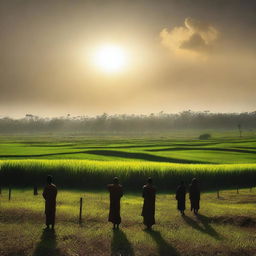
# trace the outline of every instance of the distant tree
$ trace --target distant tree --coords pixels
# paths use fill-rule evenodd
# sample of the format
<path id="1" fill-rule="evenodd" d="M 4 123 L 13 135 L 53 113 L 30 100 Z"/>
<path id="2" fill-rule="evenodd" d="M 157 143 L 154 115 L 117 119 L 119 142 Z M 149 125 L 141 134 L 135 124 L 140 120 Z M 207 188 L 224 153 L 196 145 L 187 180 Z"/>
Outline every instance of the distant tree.
<path id="1" fill-rule="evenodd" d="M 205 133 L 206 134 L 201 134 L 199 137 L 200 140 L 206 140 L 211 138 L 211 134 Z"/>
<path id="2" fill-rule="evenodd" d="M 240 138 L 246 130 L 255 129 L 256 125 L 256 111 L 252 112 L 234 113 L 212 113 L 207 111 L 197 112 L 188 110 L 176 114 L 160 112 L 158 113 L 152 113 L 148 115 L 122 114 L 108 115 L 106 112 L 101 115 L 90 117 L 86 115 L 78 116 L 73 116 L 69 114 L 63 116 L 51 118 L 44 118 L 28 113 L 23 118 L 15 119 L 7 117 L 0 117 L 0 133 L 41 132 L 77 132 L 92 133 L 92 134 L 104 132 L 116 133 L 121 132 L 135 133 L 150 132 L 168 132 L 173 130 L 188 129 L 208 130 L 231 129 L 229 130 L 239 129 Z"/>
<path id="3" fill-rule="evenodd" d="M 31 114 L 27 114 L 26 113 L 25 118 L 32 119 L 34 116 Z"/>
<path id="4" fill-rule="evenodd" d="M 240 136 L 241 139 L 242 136 L 242 129 L 241 124 L 238 124 L 238 128 Z"/>

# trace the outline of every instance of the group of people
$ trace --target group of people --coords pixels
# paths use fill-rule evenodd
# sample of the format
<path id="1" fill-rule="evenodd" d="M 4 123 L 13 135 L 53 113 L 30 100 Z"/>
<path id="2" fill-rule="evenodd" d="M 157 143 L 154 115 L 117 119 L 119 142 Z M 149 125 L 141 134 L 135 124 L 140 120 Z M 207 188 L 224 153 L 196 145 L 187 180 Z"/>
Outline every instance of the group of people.
<path id="1" fill-rule="evenodd" d="M 154 186 L 152 184 L 152 179 L 148 177 L 147 184 L 143 186 L 143 191 L 142 195 L 144 199 L 144 202 L 142 211 L 142 215 L 144 219 L 143 223 L 150 229 L 155 222 L 155 204 L 156 190 Z M 108 188 L 110 195 L 110 205 L 109 216 L 108 221 L 113 223 L 113 228 L 119 228 L 120 222 L 121 224 L 120 207 L 120 200 L 123 195 L 123 189 L 122 185 L 119 184 L 119 180 L 116 176 L 113 180 L 113 184 L 108 184 Z"/>
<path id="2" fill-rule="evenodd" d="M 144 199 L 142 211 L 143 222 L 145 226 L 149 229 L 155 224 L 155 209 L 156 189 L 153 185 L 152 178 L 148 178 L 147 183 L 143 187 L 142 192 L 142 196 Z M 120 209 L 120 200 L 123 195 L 123 187 L 119 184 L 119 180 L 116 176 L 113 180 L 113 184 L 109 184 L 108 188 L 110 195 L 110 208 L 108 221 L 113 222 L 113 229 L 118 228 L 121 222 Z M 191 183 L 189 186 L 189 197 L 191 205 L 191 212 L 192 210 L 196 216 L 200 207 L 200 191 L 197 179 L 193 178 Z M 177 209 L 180 211 L 181 215 L 185 215 L 186 203 L 186 195 L 187 191 L 183 180 L 178 187 L 176 191 Z"/>
<path id="3" fill-rule="evenodd" d="M 191 211 L 193 211 L 195 215 L 197 215 L 200 208 L 200 190 L 198 184 L 198 182 L 196 178 L 193 178 L 191 183 L 189 186 L 189 196 L 190 202 L 191 208 L 190 206 Z M 180 211 L 181 215 L 185 215 L 184 210 L 185 212 L 186 206 L 186 194 L 187 192 L 186 187 L 183 181 L 182 181 L 178 187 L 176 191 L 177 209 Z"/>
<path id="4" fill-rule="evenodd" d="M 145 226 L 149 229 L 155 224 L 155 211 L 156 189 L 153 185 L 152 178 L 149 177 L 146 184 L 143 187 L 142 192 L 142 196 L 144 199 L 142 211 L 143 222 Z M 120 201 L 123 194 L 123 186 L 119 182 L 118 176 L 113 178 L 113 184 L 108 184 L 108 189 L 110 197 L 110 205 L 108 221 L 113 223 L 113 229 L 118 229 L 121 222 L 120 207 Z M 49 175 L 47 178 L 47 184 L 44 189 L 43 195 L 45 202 L 46 227 L 54 229 L 55 220 L 57 189 L 53 182 L 53 178 Z M 191 205 L 191 209 L 196 215 L 198 214 L 200 198 L 200 191 L 197 179 L 193 178 L 191 183 L 189 186 L 189 197 Z M 183 180 L 177 188 L 176 192 L 177 208 L 180 212 L 182 216 L 186 208 L 186 196 L 187 190 Z"/>

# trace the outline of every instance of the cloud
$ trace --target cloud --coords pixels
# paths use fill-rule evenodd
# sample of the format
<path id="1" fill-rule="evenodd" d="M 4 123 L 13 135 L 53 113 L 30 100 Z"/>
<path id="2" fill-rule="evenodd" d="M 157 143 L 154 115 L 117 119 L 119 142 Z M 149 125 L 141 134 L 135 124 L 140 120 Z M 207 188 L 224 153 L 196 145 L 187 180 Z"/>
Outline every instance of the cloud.
<path id="1" fill-rule="evenodd" d="M 186 51 L 192 53 L 204 54 L 211 50 L 214 44 L 219 37 L 219 31 L 212 25 L 202 21 L 196 19 L 190 18 L 186 18 L 184 22 L 184 26 L 176 27 L 170 31 L 165 28 L 160 32 L 160 36 L 162 45 L 177 53 L 178 52 Z"/>
<path id="2" fill-rule="evenodd" d="M 199 50 L 204 48 L 205 46 L 206 48 L 206 44 L 204 40 L 201 36 L 200 34 L 194 34 L 192 35 L 191 35 L 189 39 L 185 41 L 181 42 L 180 47 L 182 49 Z"/>

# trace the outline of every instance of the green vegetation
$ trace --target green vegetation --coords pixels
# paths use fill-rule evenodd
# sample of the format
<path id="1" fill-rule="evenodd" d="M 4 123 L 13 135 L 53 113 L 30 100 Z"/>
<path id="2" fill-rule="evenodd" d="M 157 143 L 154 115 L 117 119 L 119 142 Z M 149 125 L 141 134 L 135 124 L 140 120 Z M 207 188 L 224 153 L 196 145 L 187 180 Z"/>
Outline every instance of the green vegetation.
<path id="1" fill-rule="evenodd" d="M 150 138 L 144 137 L 81 137 L 69 136 L 51 137 L 43 136 L 39 137 L 27 136 L 1 138 L 0 157 L 0 175 L 1 185 L 24 186 L 30 186 L 43 184 L 45 177 L 49 173 L 53 174 L 58 185 L 66 188 L 101 189 L 112 180 L 112 176 L 119 176 L 126 189 L 140 189 L 146 177 L 152 176 L 157 186 L 163 190 L 174 190 L 181 179 L 188 183 L 194 175 L 199 178 L 203 189 L 216 189 L 220 187 L 246 187 L 255 185 L 256 171 L 256 141 L 255 137 L 240 138 L 216 136 L 216 139 L 207 140 L 187 139 L 176 137 L 154 137 Z"/>
<path id="2" fill-rule="evenodd" d="M 211 138 L 211 134 L 207 133 L 203 133 L 205 134 L 201 134 L 199 137 L 200 140 L 207 140 Z"/>
<path id="3" fill-rule="evenodd" d="M 12 200 L 8 202 L 8 190 L 4 189 L 0 198 L 0 256 L 19 255 L 34 256 L 49 255 L 53 256 L 60 255 L 66 256 L 83 255 L 132 255 L 140 256 L 149 255 L 176 255 L 233 256 L 254 255 L 256 248 L 256 239 L 255 234 L 256 220 L 255 215 L 256 207 L 255 202 L 256 198 L 255 187 L 251 192 L 247 189 L 240 190 L 238 195 L 235 190 L 225 191 L 220 191 L 220 199 L 216 199 L 216 193 L 206 193 L 202 195 L 200 215 L 197 219 L 189 210 L 189 201 L 187 201 L 186 217 L 182 218 L 176 209 L 176 202 L 173 194 L 158 194 L 156 202 L 156 224 L 151 232 L 146 232 L 142 223 L 141 211 L 142 199 L 140 194 L 125 194 L 121 201 L 121 208 L 122 222 L 120 231 L 113 231 L 111 224 L 107 222 L 108 210 L 108 192 L 71 191 L 60 190 L 57 199 L 57 221 L 55 233 L 43 231 L 44 223 L 44 201 L 39 190 L 39 196 L 33 196 L 32 189 L 20 190 L 12 190 Z M 83 217 L 83 222 L 80 226 L 78 222 L 80 196 L 84 198 Z"/>
<path id="4" fill-rule="evenodd" d="M 56 136 L 42 135 L 38 136 L 28 135 L 0 137 L 0 183 L 1 187 L 13 186 L 11 201 L 8 201 L 8 193 L 6 188 L 2 189 L 0 200 L 0 256 L 15 255 L 51 256 L 60 255 L 68 256 L 79 255 L 157 255 L 217 255 L 221 256 L 252 255 L 255 251 L 255 221 L 256 139 L 251 136 L 239 138 L 234 133 L 227 131 L 223 134 L 210 131 L 213 139 L 205 140 L 198 140 L 199 132 L 192 131 L 184 137 L 184 133 L 153 135 L 141 137 L 98 136 L 88 137 L 60 135 Z M 182 179 L 187 185 L 194 176 L 200 178 L 202 190 L 214 190 L 222 188 L 253 187 L 252 192 L 247 189 L 240 189 L 239 194 L 234 190 L 220 192 L 220 198 L 217 199 L 216 193 L 207 193 L 202 195 L 201 214 L 198 218 L 194 216 L 187 209 L 187 216 L 182 218 L 177 211 L 174 195 L 170 194 Z M 55 233 L 42 231 L 44 220 L 44 202 L 41 196 L 33 196 L 30 187 L 37 185 L 41 189 L 47 174 L 53 174 L 55 181 L 59 188 L 84 189 L 80 191 L 60 190 L 57 202 L 57 228 Z M 122 227 L 120 231 L 111 231 L 112 224 L 107 223 L 108 205 L 108 193 L 103 191 L 107 183 L 111 182 L 113 176 L 119 176 L 126 192 L 122 202 Z M 141 211 L 142 199 L 139 193 L 148 175 L 152 177 L 159 192 L 166 192 L 157 195 L 156 212 L 157 224 L 152 232 L 146 232 L 142 224 Z M 79 197 L 84 197 L 83 221 L 82 225 L 78 225 Z M 16 189 L 25 185 L 26 189 Z"/>
<path id="5" fill-rule="evenodd" d="M 228 137 L 235 134 L 226 132 L 222 134 L 218 133 L 214 133 L 214 139 L 208 140 L 191 139 L 199 137 L 194 133 L 188 134 L 188 138 L 184 138 L 184 131 L 183 135 L 178 133 L 162 136 L 140 137 L 98 136 L 93 137 L 67 136 L 62 135 L 56 136 L 20 136 L 0 137 L 1 146 L 0 149 L 0 159 L 6 160 L 15 159 L 82 159 L 106 161 L 120 160 L 125 161 L 148 161 L 159 162 L 201 164 L 229 164 L 256 163 L 256 137 L 236 138 L 238 137 Z"/>
<path id="6" fill-rule="evenodd" d="M 57 183 L 63 187 L 100 189 L 104 188 L 106 184 L 110 182 L 114 176 L 118 176 L 126 189 L 140 189 L 146 178 L 151 176 L 158 187 L 162 190 L 167 189 L 173 191 L 182 179 L 187 183 L 194 177 L 198 177 L 201 181 L 202 189 L 212 189 L 222 187 L 233 187 L 252 186 L 256 176 L 256 164 L 221 165 L 185 164 L 160 163 L 152 162 L 144 162 L 132 161 L 128 162 L 116 161 L 69 160 L 2 160 L 0 163 L 1 172 L 0 172 L 2 184 L 6 185 L 21 186 L 31 186 L 34 184 L 43 184 L 46 176 L 50 173 L 54 176 Z"/>

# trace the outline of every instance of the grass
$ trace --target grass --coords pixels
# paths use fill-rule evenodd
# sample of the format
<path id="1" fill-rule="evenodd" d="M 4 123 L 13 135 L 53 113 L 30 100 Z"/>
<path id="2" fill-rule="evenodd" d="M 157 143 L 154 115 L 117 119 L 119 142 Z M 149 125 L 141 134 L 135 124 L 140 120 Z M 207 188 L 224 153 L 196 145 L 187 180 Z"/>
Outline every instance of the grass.
<path id="1" fill-rule="evenodd" d="M 47 174 L 53 174 L 58 185 L 66 188 L 101 189 L 115 176 L 119 176 L 127 189 L 140 189 L 147 176 L 152 176 L 159 188 L 163 190 L 174 190 L 181 179 L 188 183 L 195 176 L 199 178 L 203 189 L 216 189 L 220 187 L 246 187 L 255 185 L 256 175 L 256 139 L 250 136 L 242 138 L 222 136 L 218 135 L 213 139 L 204 141 L 195 139 L 168 136 L 138 137 L 106 137 L 46 136 L 25 136 L 1 137 L 0 158 L 0 175 L 1 185 L 12 186 L 31 186 L 43 183 Z"/>
<path id="2" fill-rule="evenodd" d="M 16 256 L 44 256 L 123 255 L 145 255 L 178 256 L 182 255 L 227 256 L 255 255 L 256 245 L 255 229 L 256 225 L 255 210 L 256 190 L 255 186 L 256 174 L 256 137 L 235 138 L 233 133 L 227 131 L 222 134 L 213 134 L 214 139 L 205 141 L 194 139 L 190 136 L 186 137 L 180 132 L 173 136 L 167 134 L 138 137 L 106 136 L 88 137 L 60 135 L 28 136 L 22 135 L 18 136 L 0 137 L 0 186 L 4 187 L 0 196 L 0 256 Z M 201 189 L 208 192 L 202 195 L 200 215 L 196 218 L 189 210 L 183 219 L 177 211 L 173 192 L 181 179 L 188 185 L 192 177 L 199 177 Z M 31 186 L 37 185 L 41 188 L 47 174 L 52 174 L 59 189 L 57 204 L 57 227 L 55 233 L 44 231 L 44 202 L 41 196 L 33 196 Z M 113 231 L 107 221 L 108 209 L 108 195 L 105 189 L 114 176 L 119 176 L 125 190 L 121 205 L 122 219 L 122 228 L 118 231 Z M 157 224 L 152 232 L 145 231 L 140 214 L 142 205 L 141 188 L 148 176 L 152 177 L 157 188 L 156 215 Z M 253 187 L 252 192 L 248 189 L 240 189 L 238 195 L 236 190 L 221 190 L 219 199 L 210 189 Z M 83 222 L 78 224 L 79 197 L 84 197 Z M 12 199 L 8 202 L 8 186 L 12 186 Z M 196 138 L 194 130 L 191 134 Z M 71 188 L 77 190 L 65 190 Z"/>
<path id="3" fill-rule="evenodd" d="M 151 162 L 144 162 L 132 161 L 128 162 L 118 161 L 103 161 L 81 160 L 0 160 L 0 177 L 2 185 L 19 186 L 30 186 L 43 184 L 45 178 L 49 173 L 53 175 L 57 183 L 62 187 L 100 189 L 104 188 L 106 184 L 110 182 L 114 176 L 118 176 L 127 189 L 139 189 L 147 177 L 151 176 L 160 190 L 174 190 L 179 182 L 183 180 L 188 184 L 193 177 L 197 177 L 201 182 L 202 189 L 216 189 L 222 187 L 233 187 L 254 186 L 256 174 L 256 164 L 221 165 L 185 164 L 178 164 Z"/>
<path id="4" fill-rule="evenodd" d="M 44 202 L 41 196 L 33 196 L 32 189 L 15 189 L 12 193 L 12 200 L 8 201 L 8 191 L 4 189 L 0 198 L 0 256 L 19 255 L 45 255 L 62 255 L 66 256 L 81 255 L 152 255 L 224 255 L 254 255 L 256 248 L 256 242 L 255 229 L 256 225 L 255 210 L 256 191 L 247 189 L 240 190 L 238 195 L 235 190 L 220 191 L 221 198 L 217 199 L 215 193 L 202 193 L 200 216 L 196 217 L 187 209 L 185 218 L 181 217 L 176 209 L 176 202 L 173 194 L 158 194 L 156 202 L 156 224 L 152 232 L 146 232 L 142 223 L 141 211 L 142 199 L 140 194 L 125 194 L 121 202 L 121 208 L 122 222 L 120 231 L 112 231 L 111 224 L 107 222 L 108 208 L 109 203 L 107 192 L 74 191 L 60 190 L 57 199 L 57 224 L 55 233 L 43 231 L 44 223 Z M 80 197 L 84 197 L 83 221 L 80 226 L 78 222 L 79 202 Z"/>
<path id="5" fill-rule="evenodd" d="M 119 160 L 126 161 L 148 161 L 178 163 L 194 163 L 219 164 L 256 163 L 256 141 L 255 137 L 238 138 L 232 137 L 218 137 L 212 140 L 202 141 L 195 139 L 189 139 L 173 137 L 161 137 L 160 135 L 156 137 L 149 138 L 145 137 L 104 137 L 100 138 L 96 137 L 55 137 L 51 136 L 47 137 L 40 137 L 29 136 L 19 137 L 15 136 L 6 138 L 0 137 L 0 159 L 8 160 L 9 159 L 81 159 L 107 161 Z"/>

